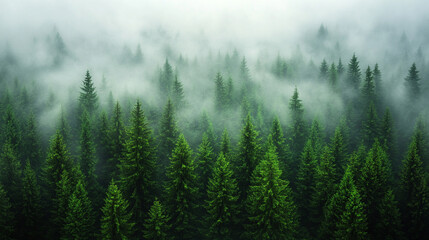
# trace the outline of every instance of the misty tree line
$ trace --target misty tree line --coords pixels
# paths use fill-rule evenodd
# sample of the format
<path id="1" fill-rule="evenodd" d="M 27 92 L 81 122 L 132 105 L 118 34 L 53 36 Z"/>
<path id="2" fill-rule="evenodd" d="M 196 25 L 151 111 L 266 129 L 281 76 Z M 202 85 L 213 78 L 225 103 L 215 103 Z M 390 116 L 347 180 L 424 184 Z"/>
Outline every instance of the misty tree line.
<path id="1" fill-rule="evenodd" d="M 112 92 L 105 98 L 107 103 L 102 104 L 89 70 L 82 81 L 78 100 L 63 106 L 56 122 L 48 123 L 56 128 L 47 145 L 39 128 L 37 99 L 44 91 L 16 80 L 1 91 L 0 220 L 0 235 L 4 239 L 309 239 L 423 239 L 428 235 L 429 199 L 428 190 L 429 142 L 425 116 L 421 114 L 421 102 L 425 100 L 418 69 L 413 63 L 404 81 L 404 88 L 407 94 L 407 120 L 416 127 L 410 132 L 396 127 L 383 87 L 382 74 L 378 65 L 362 70 L 355 54 L 347 64 L 322 62 L 314 81 L 328 86 L 332 94 L 339 94 L 346 107 L 344 111 L 323 113 L 324 120 L 307 118 L 305 114 L 306 105 L 300 98 L 298 87 L 284 106 L 291 120 L 285 125 L 259 96 L 260 86 L 253 80 L 245 58 L 239 59 L 238 53 L 223 58 L 218 68 L 225 70 L 211 73 L 214 112 L 211 117 L 206 111 L 192 121 L 183 121 L 185 112 L 192 103 L 189 96 L 197 93 L 185 93 L 178 69 L 194 66 L 179 58 L 176 71 L 167 59 L 159 71 L 157 80 L 162 104 L 153 104 L 128 96 L 121 102 L 115 101 Z M 270 67 L 277 81 L 291 81 L 295 68 L 279 55 Z M 239 111 L 240 118 L 230 117 Z M 240 130 L 233 129 L 234 123 Z"/>

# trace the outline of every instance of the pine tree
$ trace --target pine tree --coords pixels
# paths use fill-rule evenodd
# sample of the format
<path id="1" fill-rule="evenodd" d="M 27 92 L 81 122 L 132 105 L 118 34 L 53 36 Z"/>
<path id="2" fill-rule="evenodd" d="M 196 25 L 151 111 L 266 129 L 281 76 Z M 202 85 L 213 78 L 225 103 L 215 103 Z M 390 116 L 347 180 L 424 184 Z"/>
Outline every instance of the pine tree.
<path id="1" fill-rule="evenodd" d="M 22 190 L 21 165 L 17 158 L 15 153 L 11 144 L 7 142 L 3 146 L 0 163 L 0 182 L 4 187 L 4 189 L 7 193 L 10 199 L 11 203 L 13 203 L 12 210 L 16 213 L 21 210 Z"/>
<path id="2" fill-rule="evenodd" d="M 201 199 L 206 199 L 207 186 L 209 179 L 210 176 L 212 172 L 213 164 L 214 160 L 213 151 L 212 147 L 211 147 L 206 134 L 204 132 L 201 144 L 199 145 L 197 157 L 197 172 L 199 177 L 200 187 L 199 187 Z"/>
<path id="3" fill-rule="evenodd" d="M 165 179 L 165 175 L 166 169 L 169 165 L 170 162 L 169 159 L 173 150 L 175 146 L 176 140 L 178 136 L 178 132 L 175 119 L 173 105 L 170 99 L 169 99 L 164 109 L 164 112 L 161 120 L 160 131 L 158 157 L 160 164 L 160 179 Z"/>
<path id="4" fill-rule="evenodd" d="M 221 152 L 216 160 L 212 175 L 209 181 L 207 193 L 208 198 L 206 208 L 208 214 L 206 219 L 209 227 L 208 237 L 211 239 L 232 239 L 234 225 L 237 224 L 238 211 L 238 207 L 237 203 L 238 199 L 238 189 L 236 181 L 233 176 L 233 172 L 230 166 L 229 160 L 225 158 L 222 152 Z"/>
<path id="5" fill-rule="evenodd" d="M 337 68 L 337 72 L 339 77 L 341 78 L 344 72 L 344 67 L 342 63 L 341 59 L 340 57 L 338 63 Z"/>
<path id="6" fill-rule="evenodd" d="M 396 133 L 394 127 L 392 116 L 391 116 L 389 108 L 388 107 L 385 111 L 381 124 L 380 131 L 380 142 L 384 147 L 389 159 L 391 159 L 392 163 L 392 169 L 394 174 L 397 175 L 398 172 L 399 174 L 399 170 L 400 164 L 398 163 L 397 152 L 397 146 Z"/>
<path id="7" fill-rule="evenodd" d="M 145 215 L 148 211 L 153 198 L 155 187 L 154 183 L 155 179 L 155 149 L 153 145 L 152 132 L 148 125 L 148 123 L 141 107 L 141 103 L 138 100 L 132 112 L 131 125 L 126 143 L 126 147 L 127 151 L 126 156 L 121 162 L 120 168 L 121 170 L 121 188 L 129 200 L 133 215 L 133 220 L 136 224 L 137 231 L 136 234 L 140 236 Z"/>
<path id="8" fill-rule="evenodd" d="M 416 142 L 417 153 L 419 156 L 423 164 L 423 168 L 426 169 L 429 165 L 429 139 L 428 137 L 426 124 L 422 118 L 423 117 L 419 117 L 416 123 L 413 136 Z"/>
<path id="9" fill-rule="evenodd" d="M 375 103 L 376 99 L 375 90 L 376 86 L 374 80 L 373 73 L 370 68 L 369 65 L 366 71 L 366 75 L 364 80 L 364 84 L 362 88 L 362 97 L 363 101 L 365 104 L 365 106 L 368 106 L 371 102 Z"/>
<path id="10" fill-rule="evenodd" d="M 276 117 L 273 121 L 270 134 L 273 144 L 275 147 L 279 162 L 279 166 L 283 173 L 283 175 L 282 179 L 285 179 L 285 175 L 288 179 L 289 177 L 289 172 L 291 172 L 291 169 L 289 165 L 291 161 L 291 153 L 289 147 L 286 143 L 283 133 L 281 125 L 279 119 Z"/>
<path id="11" fill-rule="evenodd" d="M 238 184 L 240 191 L 240 200 L 243 202 L 247 197 L 247 193 L 251 179 L 251 176 L 254 170 L 258 163 L 260 152 L 258 133 L 255 129 L 251 119 L 250 115 L 248 115 L 244 126 L 241 132 L 241 137 L 239 143 L 239 147 L 237 159 L 237 167 L 238 172 L 237 176 L 239 176 L 238 180 Z"/>
<path id="12" fill-rule="evenodd" d="M 73 181 L 68 171 L 64 169 L 61 173 L 59 181 L 56 184 L 55 190 L 55 194 L 52 199 L 53 207 L 51 210 L 52 215 L 51 218 L 51 223 L 49 229 L 48 235 L 50 239 L 60 239 L 60 237 L 64 236 L 64 227 L 66 223 L 66 216 L 69 209 L 70 197 L 72 196 L 74 189 L 73 185 Z"/>
<path id="13" fill-rule="evenodd" d="M 321 153 L 323 147 L 324 137 L 324 130 L 320 124 L 319 120 L 318 119 L 314 119 L 312 123 L 312 125 L 310 129 L 309 138 L 312 150 L 314 152 L 316 160 L 317 159 L 318 159 Z"/>
<path id="14" fill-rule="evenodd" d="M 269 146 L 264 158 L 257 166 L 253 174 L 247 202 L 247 206 L 249 214 L 249 224 L 247 227 L 247 234 L 249 239 L 294 239 L 297 237 L 298 227 L 299 226 L 296 208 L 292 199 L 292 192 L 288 185 L 288 181 L 282 180 L 280 177 L 282 173 L 279 167 L 276 153 L 273 145 Z"/>
<path id="15" fill-rule="evenodd" d="M 323 81 L 323 82 L 327 82 L 329 74 L 329 67 L 325 59 L 324 58 L 320 66 L 319 73 L 319 79 Z"/>
<path id="16" fill-rule="evenodd" d="M 299 155 L 302 151 L 305 144 L 306 139 L 307 135 L 307 127 L 305 122 L 303 118 L 303 112 L 304 112 L 301 101 L 299 97 L 297 88 L 295 88 L 294 93 L 292 97 L 289 102 L 289 108 L 292 118 L 292 124 L 290 128 L 290 137 L 289 141 L 292 154 L 292 158 L 293 160 L 290 165 L 290 169 L 292 169 L 291 175 L 291 182 L 294 182 L 296 174 L 296 170 L 294 172 L 293 169 L 299 169 L 298 168 L 298 161 L 294 159 L 299 159 Z"/>
<path id="17" fill-rule="evenodd" d="M 297 193 L 297 204 L 300 211 L 300 216 L 304 216 L 301 221 L 303 226 L 312 232 L 312 226 L 310 217 L 313 211 L 311 204 L 312 200 L 315 196 L 316 192 L 315 190 L 316 186 L 316 170 L 317 162 L 311 140 L 308 140 L 304 148 L 303 152 L 301 156 L 301 160 L 298 171 L 296 183 Z"/>
<path id="18" fill-rule="evenodd" d="M 173 151 L 171 157 L 171 163 L 167 171 L 168 180 L 166 188 L 167 206 L 168 211 L 171 218 L 169 222 L 172 228 L 172 235 L 177 239 L 192 239 L 196 234 L 195 224 L 196 220 L 195 210 L 197 207 L 195 203 L 197 198 L 198 190 L 196 184 L 197 178 L 194 167 L 194 161 L 192 155 L 192 151 L 182 133 L 178 138 L 175 149 Z"/>
<path id="19" fill-rule="evenodd" d="M 366 118 L 363 123 L 363 141 L 366 147 L 370 147 L 379 136 L 379 125 L 377 113 L 373 102 L 371 102 L 368 107 L 367 109 Z"/>
<path id="20" fill-rule="evenodd" d="M 225 99 L 226 94 L 225 85 L 223 79 L 223 78 L 220 72 L 218 72 L 215 78 L 215 105 L 217 110 L 219 111 L 224 110 L 226 97 Z"/>
<path id="21" fill-rule="evenodd" d="M 167 96 L 169 95 L 172 89 L 173 82 L 174 80 L 173 79 L 174 75 L 172 66 L 169 63 L 168 59 L 166 59 L 162 70 L 161 70 L 159 82 L 160 89 L 160 93 Z"/>
<path id="22" fill-rule="evenodd" d="M 329 69 L 329 84 L 331 88 L 335 91 L 337 88 L 338 77 L 339 73 L 338 73 L 334 63 L 332 63 L 330 68 Z"/>
<path id="23" fill-rule="evenodd" d="M 41 217 L 41 201 L 40 190 L 35 173 L 31 167 L 30 161 L 27 161 L 26 165 L 23 172 L 23 189 L 22 191 L 23 195 L 22 200 L 23 198 L 22 214 L 24 221 L 22 224 L 22 230 L 23 238 L 28 239 L 40 239 L 41 237 L 40 225 Z"/>
<path id="24" fill-rule="evenodd" d="M 70 197 L 66 214 L 64 226 L 63 234 L 61 239 L 83 239 L 81 240 L 90 239 L 94 239 L 94 218 L 92 206 L 87 193 L 81 180 L 79 180 L 76 185 L 74 191 Z"/>
<path id="25" fill-rule="evenodd" d="M 10 104 L 6 108 L 5 114 L 3 117 L 2 135 L 3 135 L 2 143 L 5 144 L 9 144 L 18 159 L 20 159 L 19 153 L 21 152 L 21 143 L 22 145 L 21 131 L 19 127 L 19 123 L 15 116 L 15 114 Z"/>
<path id="26" fill-rule="evenodd" d="M 405 85 L 407 89 L 407 93 L 409 97 L 410 100 L 414 100 L 419 98 L 420 96 L 420 79 L 419 72 L 416 67 L 416 65 L 417 64 L 413 63 L 408 72 L 408 74 L 406 78 L 405 79 Z"/>
<path id="27" fill-rule="evenodd" d="M 168 221 L 169 219 L 165 212 L 163 207 L 161 203 L 156 199 L 155 200 L 149 211 L 148 217 L 145 222 L 144 239 L 151 240 L 164 240 L 169 239 L 168 233 L 170 229 L 169 228 Z"/>
<path id="28" fill-rule="evenodd" d="M 365 239 L 367 226 L 367 222 L 360 195 L 356 188 L 353 178 L 352 173 L 349 168 L 345 172 L 338 189 L 334 195 L 331 198 L 326 208 L 324 220 L 321 227 L 320 236 L 321 239 L 333 239 L 341 237 L 342 233 L 348 239 Z"/>
<path id="29" fill-rule="evenodd" d="M 122 113 L 121 108 L 119 102 L 116 102 L 111 122 L 112 124 L 110 131 L 110 154 L 111 158 L 108 161 L 108 170 L 110 178 L 116 179 L 119 175 L 119 165 L 121 161 L 125 156 L 125 133 L 124 126 L 122 120 Z"/>
<path id="30" fill-rule="evenodd" d="M 230 159 L 231 151 L 230 140 L 228 132 L 229 131 L 225 128 L 222 134 L 221 141 L 220 152 L 223 153 L 223 154 L 228 161 Z"/>
<path id="31" fill-rule="evenodd" d="M 184 107 L 185 105 L 185 99 L 183 86 L 182 82 L 178 80 L 178 77 L 176 73 L 175 78 L 173 85 L 173 100 L 175 104 L 176 105 L 174 105 L 176 109 L 180 109 Z"/>
<path id="32" fill-rule="evenodd" d="M 57 128 L 60 133 L 62 136 L 65 145 L 70 146 L 71 144 L 72 139 L 71 132 L 71 128 L 68 122 L 63 109 L 62 107 L 58 126 Z"/>
<path id="33" fill-rule="evenodd" d="M 86 110 L 90 115 L 94 113 L 98 106 L 98 97 L 93 84 L 92 78 L 89 72 L 89 70 L 87 70 L 85 77 L 85 78 L 82 83 L 81 90 L 79 98 L 79 103 L 82 110 Z"/>
<path id="34" fill-rule="evenodd" d="M 407 156 L 403 162 L 401 178 L 401 186 L 402 202 L 401 200 L 404 228 L 407 239 L 424 239 L 427 234 L 428 215 L 429 207 L 429 194 L 427 184 L 427 177 L 425 172 L 424 172 L 421 159 L 417 151 L 417 139 L 414 137 L 409 147 Z"/>
<path id="35" fill-rule="evenodd" d="M 348 65 L 347 79 L 349 86 L 353 87 L 356 91 L 359 88 L 361 79 L 361 74 L 359 66 L 359 62 L 356 57 L 354 53 Z"/>
<path id="36" fill-rule="evenodd" d="M 39 134 L 36 123 L 35 116 L 31 113 L 26 124 L 23 139 L 23 159 L 28 160 L 26 159 L 30 160 L 31 165 L 33 169 L 37 172 L 41 169 L 42 162 L 41 143 L 40 142 Z"/>
<path id="37" fill-rule="evenodd" d="M 382 91 L 381 76 L 381 72 L 380 72 L 378 63 L 376 63 L 373 70 L 373 80 L 375 87 L 375 95 L 378 101 L 382 96 L 383 92 Z"/>
<path id="38" fill-rule="evenodd" d="M 12 207 L 6 192 L 3 186 L 0 182 L 0 234 L 0 238 L 6 240 L 11 240 L 15 238 L 13 238 L 14 226 L 13 227 L 14 220 L 14 215 L 11 209 Z"/>
<path id="39" fill-rule="evenodd" d="M 134 223 L 131 220 L 131 212 L 128 211 L 128 203 L 126 199 L 124 199 L 121 192 L 113 180 L 112 180 L 108 188 L 105 200 L 104 201 L 105 203 L 101 210 L 103 214 L 101 220 L 101 239 L 106 240 L 122 240 L 131 239 L 133 232 Z"/>
<path id="40" fill-rule="evenodd" d="M 111 141 L 110 136 L 110 126 L 109 121 L 107 115 L 104 110 L 101 114 L 98 125 L 97 134 L 96 132 L 97 138 L 95 144 L 97 146 L 96 150 L 97 152 L 98 160 L 95 166 L 95 173 L 98 177 L 98 182 L 103 189 L 107 189 L 109 182 L 111 178 L 109 168 L 110 150 L 109 146 Z"/>
<path id="41" fill-rule="evenodd" d="M 338 126 L 335 131 L 335 133 L 331 140 L 330 147 L 331 153 L 334 159 L 334 163 L 336 171 L 335 171 L 337 176 L 336 178 L 336 182 L 338 182 L 341 180 L 341 176 L 343 175 L 345 167 L 346 167 L 346 157 L 347 159 L 346 152 L 346 148 L 344 144 L 343 138 L 343 134 Z"/>

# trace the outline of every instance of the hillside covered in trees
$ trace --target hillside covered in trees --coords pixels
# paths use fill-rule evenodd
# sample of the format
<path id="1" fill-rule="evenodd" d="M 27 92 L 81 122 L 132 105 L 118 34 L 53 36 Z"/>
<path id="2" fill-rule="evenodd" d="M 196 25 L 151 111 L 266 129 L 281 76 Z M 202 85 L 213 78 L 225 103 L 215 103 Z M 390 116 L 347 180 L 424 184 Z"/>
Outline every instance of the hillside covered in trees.
<path id="1" fill-rule="evenodd" d="M 142 31 L 136 45 L 131 41 L 124 44 L 85 41 L 61 35 L 68 30 L 56 28 L 35 35 L 24 49 L 31 48 L 27 53 L 12 42 L 0 46 L 0 239 L 280 239 L 428 239 L 429 233 L 429 89 L 428 34 L 407 36 L 403 31 L 379 30 L 384 40 L 363 47 L 351 40 L 354 32 L 321 24 L 305 28 L 296 46 L 284 48 L 258 43 L 251 52 L 245 44 L 214 48 L 203 32 L 193 47 L 186 47 L 186 37 L 163 29 Z M 354 36 L 365 43 L 370 38 Z"/>

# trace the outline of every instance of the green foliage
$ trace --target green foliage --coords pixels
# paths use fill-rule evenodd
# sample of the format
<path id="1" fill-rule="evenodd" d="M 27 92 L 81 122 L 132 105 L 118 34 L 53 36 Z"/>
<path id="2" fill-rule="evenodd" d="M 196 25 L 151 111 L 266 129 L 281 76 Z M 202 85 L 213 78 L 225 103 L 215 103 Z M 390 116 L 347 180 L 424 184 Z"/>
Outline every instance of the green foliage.
<path id="1" fill-rule="evenodd" d="M 8 105 L 6 109 L 5 114 L 3 117 L 2 135 L 3 135 L 2 143 L 10 145 L 10 146 L 19 159 L 18 153 L 20 153 L 22 141 L 21 136 L 21 131 L 19 127 L 19 123 L 15 116 L 15 114 L 11 106 L 12 105 Z"/>
<path id="2" fill-rule="evenodd" d="M 319 79 L 323 81 L 324 82 L 326 82 L 328 80 L 329 72 L 329 67 L 325 59 L 324 58 L 320 66 L 319 73 Z"/>
<path id="3" fill-rule="evenodd" d="M 174 110 L 173 105 L 170 99 L 169 99 L 164 109 L 164 110 L 160 125 L 159 147 L 158 156 L 159 154 L 160 171 L 161 179 L 165 179 L 165 170 L 169 164 L 169 159 L 173 150 L 175 146 L 176 140 L 178 136 L 178 131 L 174 114 Z"/>
<path id="4" fill-rule="evenodd" d="M 247 227 L 247 234 L 249 239 L 294 239 L 297 237 L 298 227 L 299 226 L 296 208 L 292 199 L 292 192 L 288 185 L 288 181 L 282 180 L 280 177 L 282 173 L 279 167 L 277 157 L 274 146 L 270 145 L 263 159 L 258 165 L 253 173 L 247 201 L 249 216 L 249 224 Z"/>
<path id="5" fill-rule="evenodd" d="M 229 159 L 231 153 L 230 138 L 228 132 L 229 131 L 225 128 L 222 134 L 221 139 L 220 152 L 224 155 L 226 159 Z"/>
<path id="6" fill-rule="evenodd" d="M 148 217 L 145 222 L 144 239 L 151 240 L 164 240 L 169 239 L 168 234 L 170 226 L 168 225 L 168 221 L 169 219 L 165 212 L 161 203 L 156 199 L 155 200 L 149 211 Z"/>
<path id="7" fill-rule="evenodd" d="M 221 152 L 216 160 L 212 175 L 208 182 L 207 198 L 208 198 L 206 207 L 208 214 L 207 220 L 209 231 L 207 236 L 211 239 L 233 239 L 233 235 L 234 225 L 237 224 L 238 211 L 238 207 L 237 203 L 238 199 L 238 188 L 228 159 L 224 157 L 223 153 Z"/>
<path id="8" fill-rule="evenodd" d="M 22 198 L 22 187 L 21 168 L 21 164 L 17 158 L 15 153 L 11 144 L 7 143 L 3 145 L 0 163 L 0 183 L 4 186 L 4 190 L 7 192 L 11 202 L 14 204 L 12 208 L 15 212 L 19 210 Z"/>
<path id="9" fill-rule="evenodd" d="M 162 69 L 160 73 L 159 83 L 160 91 L 164 96 L 168 96 L 172 90 L 173 86 L 173 81 L 174 75 L 172 66 L 169 63 L 168 59 L 167 58 Z"/>
<path id="10" fill-rule="evenodd" d="M 224 110 L 226 103 L 226 95 L 225 82 L 224 84 L 223 78 L 220 72 L 218 72 L 215 78 L 215 106 L 218 111 Z"/>
<path id="11" fill-rule="evenodd" d="M 359 62 L 356 57 L 354 53 L 348 65 L 347 78 L 347 80 L 348 84 L 356 90 L 359 88 L 361 79 L 361 73 L 359 65 Z"/>
<path id="12" fill-rule="evenodd" d="M 363 123 L 363 140 L 366 147 L 370 147 L 379 136 L 379 122 L 376 109 L 373 102 L 370 102 L 370 103 L 366 111 L 366 118 Z"/>
<path id="13" fill-rule="evenodd" d="M 121 108 L 119 102 L 116 102 L 111 122 L 110 136 L 109 139 L 111 140 L 110 145 L 110 154 L 111 158 L 108 159 L 108 171 L 110 174 L 110 179 L 119 177 L 119 165 L 122 159 L 124 159 L 126 150 L 125 145 L 125 133 L 124 126 L 122 120 L 122 113 Z"/>
<path id="14" fill-rule="evenodd" d="M 197 161 L 196 165 L 197 167 L 197 171 L 199 178 L 200 187 L 199 188 L 201 195 L 202 199 L 205 199 L 206 194 L 207 190 L 207 186 L 209 179 L 210 176 L 212 172 L 213 164 L 214 160 L 213 151 L 212 147 L 211 147 L 206 134 L 204 132 L 201 144 L 199 145 L 197 157 Z"/>
<path id="15" fill-rule="evenodd" d="M 101 210 L 103 214 L 101 220 L 101 239 L 106 240 L 124 240 L 131 239 L 133 232 L 133 228 L 135 224 L 131 220 L 131 212 L 128 211 L 128 203 L 126 199 L 124 199 L 121 192 L 112 179 L 112 181 L 108 188 L 105 200 L 104 201 L 105 203 Z"/>
<path id="16" fill-rule="evenodd" d="M 131 126 L 128 132 L 128 137 L 126 143 L 126 157 L 122 159 L 120 167 L 121 173 L 121 188 L 123 191 L 125 196 L 129 199 L 131 208 L 133 213 L 133 220 L 136 224 L 138 231 L 135 233 L 141 236 L 142 232 L 141 232 L 145 215 L 148 211 L 150 205 L 154 198 L 153 196 L 155 188 L 154 182 L 155 178 L 155 149 L 153 145 L 152 132 L 148 125 L 147 121 L 139 101 L 138 100 L 132 112 Z"/>
<path id="17" fill-rule="evenodd" d="M 24 221 L 22 224 L 22 234 L 25 239 L 40 239 L 41 235 L 40 227 L 39 227 L 41 219 L 41 198 L 39 184 L 38 186 L 36 175 L 31 166 L 28 160 L 23 172 L 23 190 L 22 188 L 23 197 L 22 214 Z"/>
<path id="18" fill-rule="evenodd" d="M 392 117 L 389 109 L 388 107 L 385 111 L 381 124 L 380 131 L 380 142 L 384 147 L 387 154 L 389 158 L 392 162 L 392 169 L 396 176 L 399 171 L 399 166 L 397 154 L 397 147 L 396 132 L 394 126 Z"/>
<path id="19" fill-rule="evenodd" d="M 424 172 L 421 159 L 418 153 L 416 136 L 414 137 L 409 147 L 407 156 L 403 162 L 401 178 L 401 208 L 403 217 L 404 229 L 406 233 L 406 237 L 409 239 L 423 239 L 427 233 L 428 216 L 429 206 L 429 195 L 427 183 L 427 174 Z"/>
<path id="20" fill-rule="evenodd" d="M 61 239 L 67 240 L 78 239 L 84 240 L 87 239 L 94 239 L 94 218 L 92 206 L 87 193 L 81 180 L 79 180 L 76 185 L 74 191 L 70 197 L 69 200 L 63 229 L 63 233 Z"/>
<path id="21" fill-rule="evenodd" d="M 23 136 L 23 159 L 27 160 L 28 159 L 36 172 L 40 170 L 42 163 L 42 156 L 40 138 L 35 117 L 33 114 L 30 114 L 26 124 L 25 129 Z"/>
<path id="22" fill-rule="evenodd" d="M 273 144 L 276 150 L 277 156 L 278 156 L 279 166 L 282 171 L 283 174 L 282 179 L 290 179 L 289 173 L 292 171 L 291 166 L 289 166 L 291 161 L 291 153 L 289 147 L 290 146 L 286 143 L 286 139 L 284 137 L 282 127 L 278 118 L 276 117 L 273 121 L 270 135 Z"/>
<path id="23" fill-rule="evenodd" d="M 346 166 L 346 157 L 347 159 L 346 152 L 346 147 L 343 140 L 343 135 L 340 128 L 338 126 L 333 137 L 331 140 L 330 147 L 331 153 L 334 159 L 334 163 L 336 170 L 337 171 L 335 171 L 337 175 L 336 180 L 338 182 L 343 174 Z"/>
<path id="24" fill-rule="evenodd" d="M 408 72 L 408 74 L 406 78 L 405 79 L 405 85 L 407 89 L 407 93 L 410 100 L 414 100 L 419 98 L 420 96 L 420 79 L 419 72 L 416 67 L 416 65 L 417 64 L 413 63 Z"/>
<path id="25" fill-rule="evenodd" d="M 338 80 L 339 71 L 336 68 L 334 63 L 332 63 L 328 73 L 329 75 L 329 83 L 331 88 L 335 91 L 337 90 Z"/>
<path id="26" fill-rule="evenodd" d="M 14 227 L 13 225 L 14 219 L 14 215 L 11 209 L 11 207 L 12 207 L 6 192 L 3 186 L 0 182 L 0 233 L 1 239 L 8 240 L 12 240 L 13 238 Z"/>
<path id="27" fill-rule="evenodd" d="M 340 57 L 338 63 L 337 68 L 337 72 L 339 77 L 343 77 L 342 76 L 344 72 L 344 67 L 342 63 L 341 59 Z"/>
<path id="28" fill-rule="evenodd" d="M 169 224 L 171 224 L 172 234 L 176 239 L 188 239 L 196 236 L 196 219 L 195 210 L 197 207 L 195 203 L 198 194 L 197 183 L 197 177 L 195 173 L 194 161 L 192 155 L 192 151 L 182 133 L 178 138 L 175 149 L 173 151 L 171 157 L 171 163 L 167 171 L 168 180 L 166 188 L 167 206 L 170 218 Z"/>
<path id="29" fill-rule="evenodd" d="M 374 103 L 375 103 L 376 99 L 375 90 L 376 86 L 374 80 L 373 73 L 370 68 L 369 65 L 366 71 L 366 75 L 364 80 L 364 84 L 362 88 L 362 97 L 363 101 L 365 104 L 365 106 L 368 106 L 371 102 Z"/>
<path id="30" fill-rule="evenodd" d="M 61 173 L 59 181 L 56 184 L 55 190 L 55 194 L 52 199 L 53 203 L 53 208 L 51 208 L 52 214 L 51 222 L 51 226 L 49 230 L 49 237 L 54 239 L 58 239 L 64 235 L 64 227 L 66 223 L 66 216 L 68 212 L 69 208 L 70 197 L 72 196 L 74 190 L 73 183 L 68 171 L 64 169 Z"/>
<path id="31" fill-rule="evenodd" d="M 173 85 L 173 90 L 172 97 L 173 101 L 175 104 L 175 108 L 179 110 L 180 109 L 184 107 L 186 103 L 185 100 L 185 98 L 183 86 L 182 82 L 178 80 L 178 77 L 176 73 L 175 78 Z"/>
<path id="32" fill-rule="evenodd" d="M 88 70 L 87 69 L 86 73 L 85 78 L 82 83 L 81 90 L 79 98 L 79 103 L 82 110 L 86 110 L 89 114 L 93 114 L 94 112 L 98 107 L 98 97 L 93 83 L 92 78 Z"/>

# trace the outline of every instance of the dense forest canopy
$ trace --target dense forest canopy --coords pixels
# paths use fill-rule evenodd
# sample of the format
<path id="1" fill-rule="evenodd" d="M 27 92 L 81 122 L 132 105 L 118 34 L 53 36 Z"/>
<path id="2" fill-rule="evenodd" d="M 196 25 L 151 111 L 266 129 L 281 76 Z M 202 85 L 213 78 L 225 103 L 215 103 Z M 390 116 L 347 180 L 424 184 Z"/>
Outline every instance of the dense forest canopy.
<path id="1" fill-rule="evenodd" d="M 429 100 L 429 35 L 424 1 L 405 3 L 382 1 L 364 6 L 368 1 L 344 3 L 335 1 L 308 4 L 273 1 L 270 5 L 222 1 L 204 4 L 196 2 L 160 4 L 150 0 L 146 4 L 128 3 L 119 6 L 113 1 L 105 1 L 103 10 L 96 10 L 92 3 L 68 4 L 41 1 L 37 3 L 30 1 L 26 7 L 35 10 L 31 17 L 20 3 L 10 2 L 4 4 L 5 14 L 0 14 L 0 31 L 4 33 L 0 45 L 0 239 L 426 239 L 429 233 L 429 120 L 427 104 Z M 390 15 L 385 14 L 388 2 Z M 189 15 L 189 9 L 199 10 Z"/>

